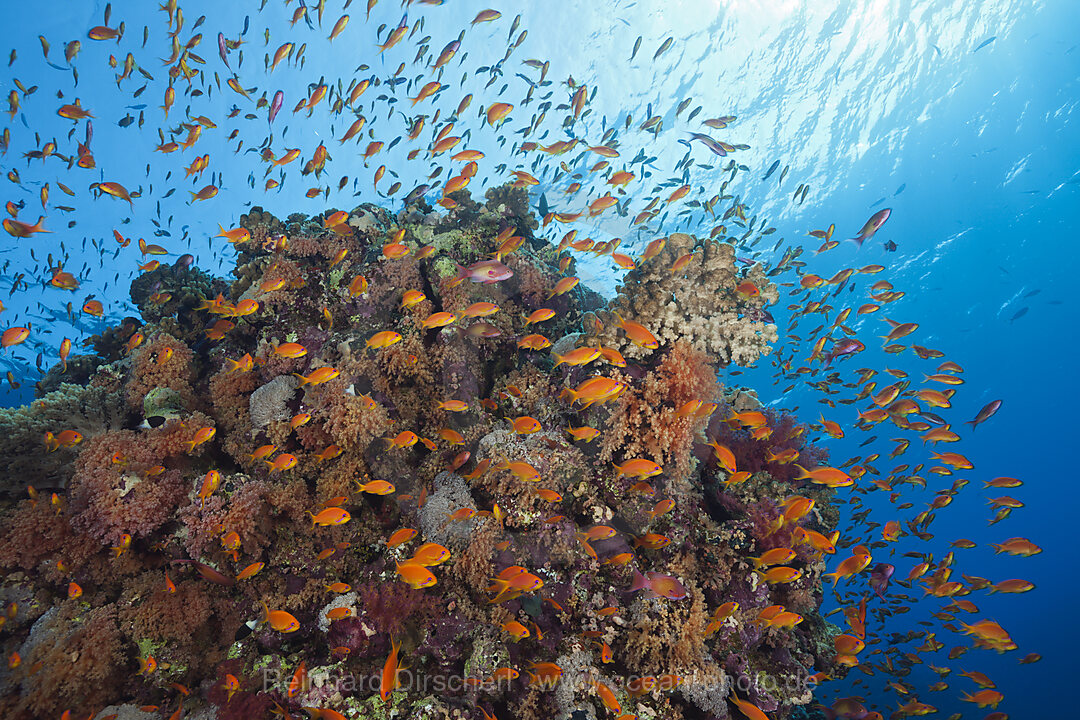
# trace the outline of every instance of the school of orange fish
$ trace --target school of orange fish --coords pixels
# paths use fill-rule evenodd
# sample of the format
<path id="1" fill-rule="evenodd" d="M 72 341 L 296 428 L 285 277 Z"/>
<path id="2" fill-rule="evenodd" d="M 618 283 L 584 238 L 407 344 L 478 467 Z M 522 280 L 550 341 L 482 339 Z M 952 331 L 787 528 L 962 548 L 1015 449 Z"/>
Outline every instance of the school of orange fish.
<path id="1" fill-rule="evenodd" d="M 475 101 L 472 95 L 451 98 L 457 84 L 449 78 L 455 57 L 462 64 L 473 33 L 503 19 L 499 11 L 489 9 L 477 14 L 455 38 L 440 49 L 424 31 L 431 12 L 446 24 L 454 17 L 452 3 L 440 8 L 442 1 L 408 0 L 401 22 L 376 29 L 377 43 L 365 39 L 371 34 L 363 18 L 342 14 L 334 20 L 325 0 L 313 4 L 262 1 L 260 12 L 291 12 L 290 37 L 271 41 L 269 28 L 263 34 L 264 60 L 261 67 L 244 66 L 244 47 L 256 48 L 260 41 L 244 32 L 218 33 L 216 42 L 217 58 L 200 56 L 204 15 L 187 28 L 183 9 L 173 0 L 161 6 L 166 21 L 168 56 L 159 59 L 147 46 L 148 38 L 160 36 L 147 27 L 134 41 L 121 21 L 114 25 L 107 5 L 102 25 L 89 30 L 86 40 L 116 43 L 117 55 L 108 55 L 108 65 L 116 71 L 116 85 L 137 98 L 144 92 L 161 93 L 162 105 L 139 112 L 138 125 L 159 123 L 159 157 L 152 162 L 159 167 L 197 149 L 204 132 L 226 133 L 239 154 L 246 140 L 255 146 L 265 169 L 264 190 L 331 199 L 351 182 L 354 190 L 360 182 L 386 200 L 403 189 L 400 180 L 379 188 L 388 173 L 395 179 L 406 172 L 382 164 L 366 179 L 342 177 L 335 187 L 323 182 L 334 162 L 324 141 L 313 147 L 286 147 L 272 133 L 264 140 L 256 139 L 251 121 L 266 122 L 272 130 L 286 104 L 285 92 L 272 90 L 273 74 L 281 66 L 304 69 L 306 42 L 356 42 L 365 57 L 406 57 L 392 74 L 381 76 L 364 63 L 350 76 L 310 83 L 307 95 L 296 100 L 292 113 L 328 112 L 336 126 L 332 134 L 341 157 L 350 151 L 361 158 L 365 168 L 399 144 L 413 145 L 406 161 L 432 169 L 426 182 L 407 193 L 406 206 L 428 197 L 438 197 L 436 205 L 449 212 L 460 204 L 452 195 L 466 189 L 485 161 L 484 152 L 467 149 L 471 137 L 487 132 L 512 145 L 503 163 L 486 169 L 483 186 L 512 181 L 514 188 L 544 187 L 548 196 L 561 189 L 562 212 L 545 206 L 540 231 L 561 240 L 551 240 L 562 277 L 553 285 L 547 299 L 569 297 L 579 284 L 579 278 L 568 274 L 576 257 L 609 258 L 615 269 L 628 270 L 657 260 L 665 246 L 660 228 L 691 219 L 702 227 L 710 225 L 705 242 L 726 241 L 746 252 L 776 230 L 756 217 L 748 218 L 749 207 L 739 195 L 729 194 L 749 169 L 730 158 L 722 169 L 707 163 L 747 149 L 696 131 L 703 125 L 710 131 L 721 131 L 737 121 L 732 115 L 717 116 L 692 124 L 702 109 L 699 105 L 680 120 L 693 101 L 686 99 L 671 114 L 663 113 L 603 126 L 600 130 L 589 106 L 597 91 L 569 79 L 556 85 L 547 79 L 550 61 L 510 59 L 527 37 L 515 19 L 508 33 L 504 58 L 475 72 L 490 75 L 489 87 L 500 81 L 513 65 L 522 66 L 528 74 L 518 73 L 528 88 L 517 102 L 494 101 L 480 107 L 474 124 L 466 114 Z M 773 278 L 792 271 L 797 279 L 778 284 L 790 290 L 789 324 L 772 360 L 778 385 L 786 383 L 785 394 L 802 384 L 820 392 L 825 407 L 818 421 L 803 428 L 804 434 L 839 439 L 854 431 L 870 432 L 887 427 L 899 436 L 888 455 L 876 452 L 829 466 L 804 467 L 795 449 L 769 460 L 798 467 L 796 479 L 836 493 L 835 503 L 847 503 L 849 527 L 826 534 L 801 526 L 814 509 L 814 500 L 793 493 L 786 501 L 776 527 L 793 528 L 798 547 L 772 547 L 753 560 L 761 579 L 771 587 L 800 581 L 805 572 L 791 564 L 800 550 L 830 564 L 829 577 L 848 629 L 834 636 L 834 667 L 816 668 L 815 681 L 827 684 L 833 676 L 862 671 L 868 676 L 889 675 L 888 686 L 902 699 L 892 717 L 936 714 L 931 695 L 949 689 L 949 675 L 965 677 L 967 684 L 953 683 L 974 708 L 992 710 L 985 720 L 1004 720 L 1008 715 L 996 709 L 1004 699 L 991 678 L 956 664 L 972 647 L 958 644 L 947 652 L 949 663 L 936 659 L 947 643 L 945 634 L 967 637 L 974 647 L 1003 652 L 1017 650 L 1006 629 L 990 618 L 981 618 L 976 601 L 979 592 L 1024 593 L 1035 587 L 1023 579 L 992 580 L 955 571 L 959 551 L 976 546 L 971 540 L 953 539 L 946 553 L 934 554 L 930 526 L 968 484 L 975 464 L 961 452 L 936 448 L 957 447 L 962 438 L 946 416 L 963 381 L 963 369 L 940 351 L 914 344 L 919 324 L 898 320 L 888 307 L 905 295 L 884 279 L 866 285 L 867 295 L 848 305 L 839 293 L 861 279 L 887 270 L 883 265 L 846 268 L 827 278 L 807 272 L 801 246 L 790 245 L 767 273 Z M 8 98 L 11 119 L 21 112 L 51 112 L 73 122 L 67 140 L 45 139 L 14 124 L 0 132 L 0 152 L 23 146 L 27 165 L 21 170 L 9 164 L 8 179 L 22 189 L 37 184 L 42 215 L 33 223 L 27 201 L 8 201 L 4 229 L 16 242 L 34 242 L 34 249 L 50 248 L 46 267 L 15 274 L 11 294 L 43 282 L 57 308 L 94 273 L 90 267 L 73 274 L 64 245 L 48 245 L 49 233 L 68 236 L 46 228 L 46 217 L 76 210 L 49 200 L 52 186 L 68 197 L 105 202 L 104 195 L 126 203 L 132 214 L 130 230 L 114 229 L 115 253 L 140 251 L 139 273 L 153 273 L 163 266 L 156 258 L 179 253 L 177 245 L 147 243 L 142 237 L 131 247 L 131 236 L 151 231 L 147 221 L 155 187 L 110 174 L 110 158 L 94 158 L 92 120 L 105 113 L 87 97 L 76 97 L 81 39 L 66 42 L 62 54 L 74 84 L 56 87 L 54 100 L 41 87 L 26 87 L 16 78 Z M 448 421 L 435 438 L 423 437 L 421 428 L 401 429 L 379 441 L 384 452 L 460 450 L 445 468 L 471 481 L 488 472 L 510 472 L 519 482 L 531 484 L 539 498 L 557 508 L 564 495 L 544 486 L 542 472 L 526 458 L 484 459 L 466 474 L 463 469 L 478 448 L 466 448 L 465 423 L 453 428 Z M 280 291 L 297 290 L 304 283 L 285 271 L 288 260 L 268 264 L 258 286 L 259 298 L 206 297 L 197 309 L 206 319 L 205 335 L 210 343 L 224 340 L 242 324 L 268 312 L 265 299 Z M 414 332 L 462 329 L 474 341 L 497 337 L 506 331 L 492 323 L 501 309 L 495 302 L 480 299 L 463 308 L 427 313 L 426 293 L 418 288 L 386 288 L 397 295 L 400 310 L 415 319 Z M 417 528 L 400 527 L 388 535 L 383 544 L 399 581 L 420 592 L 440 583 L 433 569 L 451 559 L 451 551 L 439 543 L 422 541 L 410 553 L 402 550 L 419 537 Z M 278 341 L 269 348 L 263 343 L 238 359 L 223 357 L 225 373 L 248 374 L 271 362 L 300 361 L 289 367 L 303 388 L 335 387 L 341 372 L 328 364 L 304 365 L 308 350 L 301 342 Z M 634 549 L 601 559 L 607 565 L 632 567 L 632 591 L 656 598 L 656 602 L 678 603 L 688 596 L 683 583 L 671 574 L 638 571 L 639 553 L 661 549 L 671 540 L 663 534 L 650 532 L 633 537 Z M 494 288 L 513 274 L 504 261 L 520 251 L 525 239 L 512 224 L 486 240 L 491 257 L 462 268 L 447 286 L 465 283 Z M 938 624 L 893 641 L 913 644 L 909 651 L 887 646 L 885 634 L 868 627 L 868 611 L 883 627 L 887 617 L 903 613 L 916 598 L 889 592 L 889 581 L 905 588 L 921 587 L 927 603 L 941 603 L 933 615 Z M 684 141 L 689 150 L 670 178 L 658 181 L 655 159 L 642 153 L 628 163 L 624 147 L 634 147 L 636 134 L 656 138 L 675 131 L 664 128 L 664 116 L 672 117 L 697 145 Z M 387 478 L 356 482 L 357 496 L 325 498 L 309 512 L 312 528 L 341 528 L 354 519 L 350 513 L 364 512 L 364 496 L 392 496 L 399 491 Z M 252 465 L 271 477 L 339 459 L 344 449 L 334 443 L 305 457 L 298 446 L 283 449 L 278 442 L 249 447 Z M 862 319 L 868 324 L 879 316 L 885 353 L 897 359 L 915 356 L 929 369 L 920 382 L 900 368 L 847 370 L 867 348 L 849 323 Z M 566 612 L 554 598 L 544 595 L 545 579 L 541 570 L 514 563 L 493 576 L 486 590 L 494 607 L 530 594 L 541 599 L 557 611 Z M 676 686 L 684 679 L 674 673 L 635 680 L 619 694 L 599 679 L 590 684 L 604 711 L 622 720 L 637 717 L 629 706 L 636 698 Z M 561 402 L 578 414 L 617 401 L 632 381 L 621 375 L 597 374 L 565 389 Z M 795 628 L 804 618 L 779 604 L 758 608 L 741 608 L 732 600 L 713 609 L 704 637 L 717 633 L 733 617 L 780 630 Z M 627 457 L 615 466 L 616 480 L 626 480 L 629 494 L 652 498 L 657 492 L 653 479 L 661 479 L 665 469 L 647 457 Z M 523 394 L 512 384 L 498 396 L 432 399 L 442 418 L 476 412 L 495 413 Z M 433 261 L 436 249 L 420 245 L 403 227 L 386 232 L 378 263 Z M 598 241 L 583 237 L 589 222 L 609 220 L 616 213 L 626 231 L 639 230 L 654 238 L 639 252 L 619 252 L 620 240 Z M 628 366 L 619 351 L 598 343 L 553 354 L 554 367 L 583 368 L 600 361 L 615 369 Z M 549 348 L 555 339 L 535 331 L 560 313 L 547 305 L 514 322 L 520 352 L 535 353 Z M 523 437 L 547 431 L 563 432 L 574 443 L 590 443 L 606 430 L 586 424 L 552 429 L 527 413 L 507 415 L 513 434 Z M 210 201 L 228 184 L 225 167 L 200 188 L 202 174 L 220 160 L 204 153 L 183 167 L 186 181 L 192 182 L 191 202 Z M 235 572 L 194 561 L 193 566 L 207 582 L 228 586 L 274 571 L 272 564 L 258 560 Z M 750 472 L 739 471 L 740 459 L 728 446 L 702 434 L 697 443 L 710 449 L 729 487 L 748 481 Z M 770 435 L 769 418 L 765 413 L 723 410 L 727 424 L 763 441 Z M 883 717 L 857 696 L 836 698 L 828 708 L 829 716 L 859 720 Z M 43 327 L 16 320 L 5 324 L 0 343 L 6 351 L 36 338 L 44 344 Z M 582 551 L 599 563 L 594 544 L 617 536 L 613 521 L 574 529 Z M 59 426 L 46 434 L 39 452 L 78 451 L 84 439 L 79 432 Z M 558 683 L 564 670 L 549 658 L 537 656 L 527 669 L 532 685 L 549 689 Z M 401 650 L 396 638 L 382 668 L 380 698 L 387 703 L 397 689 Z M 294 633 L 302 624 L 291 612 L 261 603 L 261 621 L 280 634 Z M 660 343 L 644 323 L 614 318 L 627 340 L 642 349 L 656 349 Z M 448 523 L 479 519 L 504 524 L 508 514 L 496 501 L 489 511 L 463 507 L 449 514 Z M 367 338 L 365 351 L 374 354 L 399 351 L 403 333 L 385 328 Z M 191 493 L 202 504 L 221 493 L 221 471 L 211 468 L 199 477 Z M 884 524 L 872 521 L 860 498 L 872 493 L 886 494 L 895 512 Z M 540 628 L 504 614 L 496 624 L 515 643 L 540 633 Z M 680 416 L 693 417 L 703 426 L 720 406 L 708 398 L 696 398 L 679 407 Z M 352 236 L 351 212 L 333 211 L 320 218 L 324 230 L 343 239 Z M 403 83 L 409 104 L 397 103 L 385 119 L 375 116 L 387 99 L 372 100 L 368 111 L 363 103 L 381 88 L 393 95 Z M 926 662 L 941 680 L 924 691 L 903 680 L 913 665 Z M 994 550 L 1023 558 L 1042 551 L 1027 538 L 1002 538 Z M 216 429 L 209 426 L 188 428 L 187 451 L 194 455 L 215 442 Z M 232 93 L 233 109 L 224 117 L 211 118 L 198 113 L 214 94 Z M 257 242 L 248 227 L 220 227 L 219 236 L 239 250 Z M 1024 503 L 1008 494 L 989 499 L 995 514 L 990 523 L 999 524 Z M 221 548 L 239 566 L 244 540 L 236 529 L 221 533 Z M 346 287 L 348 298 L 365 297 L 376 289 L 364 273 L 356 273 Z M 754 704 L 734 692 L 729 699 L 736 712 L 754 720 L 768 716 Z M 894 568 L 883 555 L 894 556 L 893 545 L 904 538 L 928 544 L 925 551 L 904 552 Z M 890 216 L 884 210 L 868 220 L 854 239 L 860 244 L 872 238 Z M 601 663 L 613 662 L 612 649 L 600 631 L 585 631 L 584 636 L 594 641 Z M 832 225 L 808 234 L 823 242 L 816 253 L 826 253 L 839 245 Z M 322 271 L 350 266 L 348 243 L 344 239 Z M 132 534 L 127 533 L 103 551 L 118 559 L 134 549 Z M 997 477 L 981 482 L 985 488 L 1006 492 L 1023 484 L 1018 478 Z M 81 312 L 96 318 L 106 317 L 108 307 L 91 295 L 83 300 Z M 124 343 L 127 356 L 154 339 L 133 328 Z M 181 718 L 184 698 L 193 690 L 173 682 L 178 709 L 171 711 L 161 704 L 162 715 Z M 306 664 L 298 664 L 286 695 L 291 698 L 305 687 Z M 677 501 L 669 497 L 659 499 L 648 513 L 653 520 L 671 512 Z M 994 401 L 968 422 L 972 430 L 995 415 L 1002 402 Z M 66 370 L 74 340 L 65 337 L 52 351 Z M 301 410 L 287 421 L 293 432 L 313 422 L 313 410 Z M 304 707 L 310 718 L 341 718 L 351 716 L 330 708 Z M 952 482 L 926 503 L 912 497 L 943 479 Z M 270 253 L 283 253 L 290 239 L 279 234 L 261 243 Z M 149 679 L 159 670 L 156 658 L 140 657 L 138 675 Z M 41 667 L 26 667 L 16 651 L 7 657 L 9 671 L 40 672 Z M 934 448 L 927 460 L 910 459 L 915 438 Z M 228 673 L 222 685 L 229 701 L 241 687 L 241 680 Z M 490 680 L 515 680 L 520 670 L 500 665 Z M 417 485 L 415 495 L 397 495 L 400 502 L 424 503 L 428 487 Z M 142 469 L 148 483 L 172 467 L 165 462 Z M 94 708 L 74 707 L 64 711 L 60 718 L 93 717 Z M 71 579 L 65 590 L 73 602 L 89 590 Z M 172 349 L 155 349 L 154 361 L 161 366 L 174 361 Z M 346 594 L 353 588 L 338 580 L 324 584 L 329 594 Z M 738 294 L 755 298 L 760 289 L 747 279 L 738 286 Z M 350 547 L 344 540 L 320 553 L 319 561 Z M 712 171 L 709 183 L 691 182 L 690 167 L 696 172 Z M 57 68 L 50 56 L 50 42 L 43 36 L 39 39 L 45 62 Z M 330 622 L 351 617 L 347 607 L 328 611 Z M 4 624 L 13 625 L 19 610 L 14 602 L 8 606 Z M 338 327 L 326 306 L 312 324 L 326 320 L 330 327 Z M 64 513 L 63 489 L 51 497 L 58 514 Z M 515 138 L 503 131 L 512 121 L 525 122 Z M 692 259 L 688 254 L 673 261 L 671 271 L 676 273 Z M 104 260 L 109 239 L 91 239 Z M 803 202 L 810 187 L 799 185 L 792 202 Z M 573 521 L 554 513 L 543 522 L 554 525 Z M 170 301 L 169 293 L 161 292 L 151 302 L 162 307 Z M 654 60 L 672 47 L 670 37 L 655 51 Z M 146 68 L 164 61 L 166 77 Z M 167 571 L 162 574 L 162 586 L 176 591 Z M 29 503 L 43 502 L 31 482 Z M 600 612 L 603 617 L 615 616 L 620 608 L 609 607 Z M 312 177 L 316 183 L 297 191 L 295 185 Z M 475 708 L 486 719 L 494 716 L 480 703 Z M 160 202 L 154 226 L 163 229 Z M 370 15 L 378 0 L 367 0 L 366 14 Z M 1040 659 L 1033 652 L 1019 662 L 1030 663 Z M 278 704 L 274 711 L 287 717 L 291 712 Z M 878 467 L 879 461 L 900 463 L 886 469 Z M 69 173 L 62 182 L 55 177 L 61 168 Z M 106 180 L 92 181 L 95 167 Z M 496 547 L 503 551 L 512 543 L 503 539 Z M 140 73 L 147 83 L 133 89 Z M 160 192 L 160 201 L 173 194 L 171 189 Z M 374 398 L 363 396 L 371 408 L 378 404 Z M 126 458 L 114 457 L 113 462 L 123 466 Z M 342 13 L 348 11 L 352 0 L 345 0 Z M 17 61 L 13 51 L 9 68 Z M 637 54 L 640 37 L 630 58 Z M 10 371 L 9 383 L 18 382 Z M 828 256 L 813 263 L 823 265 Z"/>

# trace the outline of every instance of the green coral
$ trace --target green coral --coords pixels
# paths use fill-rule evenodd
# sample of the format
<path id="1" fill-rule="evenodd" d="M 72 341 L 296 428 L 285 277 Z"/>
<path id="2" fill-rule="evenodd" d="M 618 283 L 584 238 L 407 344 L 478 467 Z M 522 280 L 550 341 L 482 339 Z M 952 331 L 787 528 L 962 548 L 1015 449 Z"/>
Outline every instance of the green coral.
<path id="1" fill-rule="evenodd" d="M 454 261 L 447 257 L 439 257 L 434 264 L 434 271 L 439 277 L 444 278 L 454 276 L 457 274 L 457 267 L 454 262 Z"/>
<path id="2" fill-rule="evenodd" d="M 179 393 L 169 388 L 158 387 L 149 391 L 144 398 L 143 405 L 144 417 L 149 421 L 153 418 L 157 418 L 163 421 L 171 418 L 180 417 L 185 411 L 183 401 Z"/>

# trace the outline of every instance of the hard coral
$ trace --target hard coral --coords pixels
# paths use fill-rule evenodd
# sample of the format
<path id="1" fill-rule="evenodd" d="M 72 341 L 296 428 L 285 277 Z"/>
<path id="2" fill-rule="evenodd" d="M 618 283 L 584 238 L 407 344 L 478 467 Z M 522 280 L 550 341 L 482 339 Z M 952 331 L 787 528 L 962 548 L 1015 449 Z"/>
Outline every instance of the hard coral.
<path id="1" fill-rule="evenodd" d="M 668 237 L 664 249 L 652 259 L 639 265 L 625 276 L 600 339 L 606 344 L 620 349 L 627 358 L 641 358 L 651 354 L 651 350 L 631 344 L 617 329 L 616 314 L 626 320 L 640 323 L 652 332 L 662 347 L 681 339 L 708 355 L 710 362 L 724 366 L 731 364 L 750 365 L 761 355 L 768 354 L 777 337 L 776 329 L 763 311 L 766 305 L 778 301 L 778 290 L 765 276 L 760 264 L 756 264 L 741 278 L 735 269 L 735 251 L 733 246 L 711 240 L 700 241 L 690 235 L 674 232 Z M 739 293 L 737 287 L 746 280 L 754 283 L 760 294 L 754 297 Z M 672 266 L 687 254 L 691 256 L 683 269 L 673 272 Z"/>

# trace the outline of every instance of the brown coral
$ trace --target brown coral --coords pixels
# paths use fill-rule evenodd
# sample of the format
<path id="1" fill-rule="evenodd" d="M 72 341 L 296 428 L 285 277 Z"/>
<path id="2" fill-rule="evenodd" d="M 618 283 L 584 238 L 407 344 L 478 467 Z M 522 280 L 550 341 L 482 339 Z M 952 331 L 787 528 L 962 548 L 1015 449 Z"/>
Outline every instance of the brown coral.
<path id="1" fill-rule="evenodd" d="M 777 337 L 776 328 L 764 313 L 764 306 L 778 300 L 777 289 L 765 276 L 760 264 L 755 264 L 744 277 L 739 277 L 735 268 L 734 246 L 709 240 L 701 241 L 684 233 L 672 233 L 661 253 L 625 275 L 612 310 L 626 320 L 640 323 L 649 329 L 663 347 L 682 339 L 695 349 L 706 353 L 714 364 L 750 365 L 760 356 L 769 352 Z M 620 348 L 627 358 L 641 358 L 651 354 L 651 350 L 630 343 L 617 328 L 617 317 L 611 316 L 600 337 L 605 344 Z M 752 281 L 761 293 L 755 298 L 737 292 L 737 286 L 745 280 Z M 675 262 L 687 255 L 692 255 L 684 268 L 676 272 L 671 269 Z"/>

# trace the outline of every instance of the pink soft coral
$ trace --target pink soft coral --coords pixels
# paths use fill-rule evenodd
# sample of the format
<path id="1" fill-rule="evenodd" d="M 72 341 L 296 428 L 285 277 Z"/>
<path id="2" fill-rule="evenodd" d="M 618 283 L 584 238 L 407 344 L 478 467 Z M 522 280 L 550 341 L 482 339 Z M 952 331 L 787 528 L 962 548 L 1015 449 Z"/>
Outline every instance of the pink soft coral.
<path id="1" fill-rule="evenodd" d="M 86 440 L 77 459 L 68 495 L 72 526 L 107 544 L 117 544 L 125 533 L 137 537 L 148 535 L 172 517 L 189 488 L 179 467 L 168 467 L 169 464 L 184 465 L 181 457 L 189 451 L 189 445 L 197 429 L 209 424 L 209 419 L 197 413 L 183 423 L 173 418 L 159 428 L 137 432 L 127 430 L 111 431 Z M 152 476 L 149 471 L 159 464 L 167 468 Z"/>

